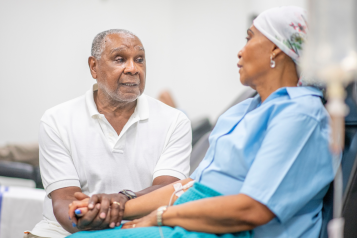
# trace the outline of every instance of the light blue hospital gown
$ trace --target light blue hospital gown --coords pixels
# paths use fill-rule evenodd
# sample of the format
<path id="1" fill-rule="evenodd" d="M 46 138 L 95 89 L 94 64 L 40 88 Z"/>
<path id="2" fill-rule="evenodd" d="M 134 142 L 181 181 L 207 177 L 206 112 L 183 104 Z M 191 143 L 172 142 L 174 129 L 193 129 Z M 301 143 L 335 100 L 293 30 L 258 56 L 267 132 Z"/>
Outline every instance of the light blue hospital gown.
<path id="1" fill-rule="evenodd" d="M 254 238 L 275 238 L 302 237 L 317 238 L 320 233 L 322 200 L 334 175 L 331 155 L 328 148 L 329 132 L 329 117 L 320 100 L 322 93 L 317 89 L 310 87 L 290 87 L 279 89 L 268 97 L 260 106 L 260 96 L 245 101 L 231 108 L 220 117 L 209 138 L 210 146 L 203 161 L 191 176 L 191 178 L 225 195 L 237 194 L 241 193 L 249 196 L 267 206 L 277 217 L 267 224 L 254 229 Z"/>

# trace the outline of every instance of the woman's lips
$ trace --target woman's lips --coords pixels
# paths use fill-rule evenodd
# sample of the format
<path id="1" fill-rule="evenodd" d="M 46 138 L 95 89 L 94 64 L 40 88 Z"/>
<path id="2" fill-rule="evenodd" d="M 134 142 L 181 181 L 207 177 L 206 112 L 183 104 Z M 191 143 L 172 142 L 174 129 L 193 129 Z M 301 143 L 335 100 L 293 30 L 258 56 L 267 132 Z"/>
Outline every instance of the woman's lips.
<path id="1" fill-rule="evenodd" d="M 237 64 L 238 68 L 242 68 L 243 66 L 239 64 Z"/>

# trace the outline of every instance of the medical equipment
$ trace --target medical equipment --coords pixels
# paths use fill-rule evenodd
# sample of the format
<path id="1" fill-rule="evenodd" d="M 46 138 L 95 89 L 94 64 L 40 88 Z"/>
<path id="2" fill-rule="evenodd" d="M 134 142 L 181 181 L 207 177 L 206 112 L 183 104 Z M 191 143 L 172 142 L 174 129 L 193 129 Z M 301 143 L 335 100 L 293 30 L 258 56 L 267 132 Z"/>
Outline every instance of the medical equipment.
<path id="1" fill-rule="evenodd" d="M 183 185 L 181 183 L 177 183 L 173 185 L 174 189 L 174 191 L 171 196 L 170 199 L 168 206 L 166 206 L 163 210 L 161 206 L 159 209 L 161 208 L 161 210 L 158 210 L 157 217 L 158 215 L 157 220 L 160 221 L 161 221 L 159 227 L 160 236 L 163 238 L 164 238 L 164 236 L 161 227 L 162 223 L 162 216 L 164 211 L 166 211 L 166 209 L 172 205 L 172 200 L 175 194 L 178 198 L 179 197 L 184 193 L 184 190 L 189 188 L 192 187 L 195 182 L 196 181 L 191 181 Z M 161 217 L 159 217 L 160 215 Z"/>
<path id="2" fill-rule="evenodd" d="M 189 188 L 192 187 L 195 181 L 191 181 L 186 184 L 184 185 L 180 184 L 182 183 L 177 183 L 173 185 L 175 190 L 172 194 L 170 198 L 170 200 L 168 206 L 169 208 L 172 204 L 172 200 L 175 194 L 178 198 L 179 197 L 184 193 L 184 190 Z"/>

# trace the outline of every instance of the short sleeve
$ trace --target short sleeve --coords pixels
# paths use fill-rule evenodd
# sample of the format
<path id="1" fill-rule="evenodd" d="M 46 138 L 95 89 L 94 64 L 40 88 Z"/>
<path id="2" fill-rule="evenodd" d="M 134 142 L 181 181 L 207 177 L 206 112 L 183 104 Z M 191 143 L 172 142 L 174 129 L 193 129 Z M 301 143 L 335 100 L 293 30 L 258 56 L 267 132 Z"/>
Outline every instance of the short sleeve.
<path id="1" fill-rule="evenodd" d="M 39 136 L 39 155 L 41 175 L 43 183 L 47 196 L 53 191 L 60 188 L 73 186 L 80 187 L 79 179 L 68 149 L 64 146 L 63 142 L 55 131 L 55 130 L 43 122 L 42 121 L 40 125 Z"/>
<path id="2" fill-rule="evenodd" d="M 332 159 L 328 146 L 328 136 L 326 136 L 325 130 L 328 126 L 307 115 L 296 115 L 292 116 L 281 113 L 268 124 L 266 135 L 254 161 L 250 168 L 240 193 L 245 194 L 265 205 L 276 215 L 279 221 L 283 223 L 288 220 L 324 189 L 333 179 Z"/>
<path id="3" fill-rule="evenodd" d="M 191 124 L 187 117 L 181 112 L 180 113 L 176 121 L 172 126 L 171 132 L 168 133 L 163 151 L 158 161 L 153 174 L 153 179 L 160 176 L 172 176 L 182 180 L 183 179 L 187 178 L 190 170 L 190 156 L 192 148 L 192 135 Z"/>

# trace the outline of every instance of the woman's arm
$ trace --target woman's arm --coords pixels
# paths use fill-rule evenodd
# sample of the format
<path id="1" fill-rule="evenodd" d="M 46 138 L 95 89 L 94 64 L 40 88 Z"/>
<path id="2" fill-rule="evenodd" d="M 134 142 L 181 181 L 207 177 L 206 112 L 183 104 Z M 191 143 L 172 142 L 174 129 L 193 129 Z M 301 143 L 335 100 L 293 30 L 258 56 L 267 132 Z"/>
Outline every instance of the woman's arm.
<path id="1" fill-rule="evenodd" d="M 123 219 L 129 220 L 145 216 L 159 207 L 164 205 L 168 205 L 170 198 L 174 191 L 173 184 L 180 183 L 183 185 L 193 180 L 188 178 L 165 186 L 149 193 L 141 196 L 135 199 L 130 200 L 125 203 L 125 206 Z M 88 210 L 87 208 L 89 204 L 90 200 L 87 196 L 81 193 L 75 195 L 77 199 L 79 199 L 82 201 L 75 201 L 71 203 L 69 210 L 69 215 L 74 222 L 74 223 L 78 223 L 75 215 L 75 209 L 81 209 L 81 214 L 76 216 L 80 217 L 84 216 Z M 178 197 L 174 196 L 172 202 L 173 204 Z M 102 196 L 101 194 L 97 194 L 98 197 Z"/>
<path id="2" fill-rule="evenodd" d="M 191 231 L 196 231 L 210 233 L 231 233 L 241 231 L 254 229 L 256 227 L 267 223 L 275 217 L 275 216 L 267 207 L 248 196 L 243 194 L 239 194 L 237 195 L 223 196 L 204 199 L 170 207 L 163 213 L 163 225 L 172 227 L 179 226 Z M 144 218 L 126 223 L 123 228 L 127 228 L 151 226 L 157 225 L 157 213 L 156 210 Z"/>
<path id="3" fill-rule="evenodd" d="M 127 202 L 125 207 L 123 219 L 127 220 L 131 220 L 137 218 L 142 217 L 150 213 L 160 207 L 160 206 L 169 205 L 170 198 L 175 190 L 174 189 L 173 184 L 180 183 L 183 185 L 193 180 L 190 178 L 189 178 L 173 183 L 142 196 Z M 172 203 L 176 201 L 177 197 L 174 195 Z"/>

